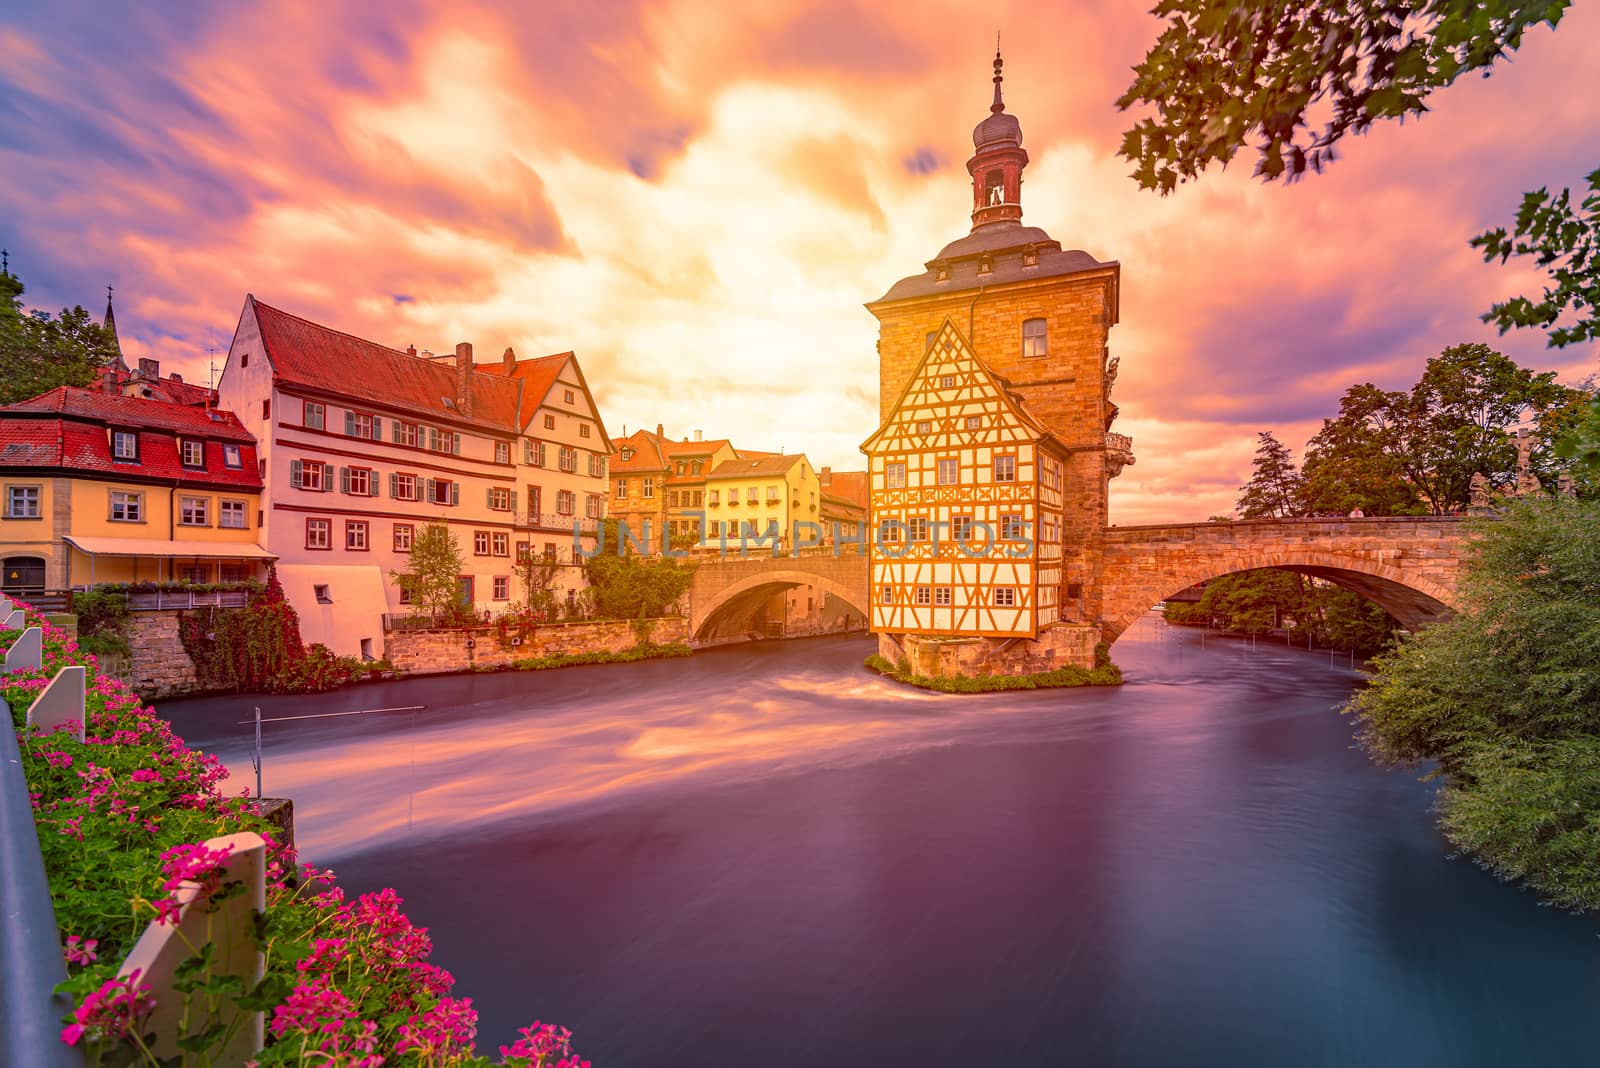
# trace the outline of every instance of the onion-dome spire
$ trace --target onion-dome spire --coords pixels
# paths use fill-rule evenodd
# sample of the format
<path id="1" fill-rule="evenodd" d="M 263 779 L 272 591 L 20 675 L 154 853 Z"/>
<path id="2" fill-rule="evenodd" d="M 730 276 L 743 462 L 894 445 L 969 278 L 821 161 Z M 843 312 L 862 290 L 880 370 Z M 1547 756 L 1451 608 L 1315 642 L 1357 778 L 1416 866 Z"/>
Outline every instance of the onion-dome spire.
<path id="1" fill-rule="evenodd" d="M 999 113 L 1005 110 L 1002 97 L 1003 67 L 1003 60 L 999 48 L 999 35 L 997 31 L 997 50 L 995 55 L 993 80 L 994 84 L 994 97 L 990 109 L 991 113 Z"/>
<path id="2" fill-rule="evenodd" d="M 1002 94 L 1003 62 L 997 34 L 996 51 L 993 63 L 994 94 L 989 114 L 973 130 L 974 156 L 966 163 L 973 180 L 973 228 L 1000 222 L 1018 222 L 1021 217 L 1020 191 L 1022 171 L 1029 159 L 1022 147 L 1023 136 L 1020 123 L 1015 116 L 1006 112 Z"/>

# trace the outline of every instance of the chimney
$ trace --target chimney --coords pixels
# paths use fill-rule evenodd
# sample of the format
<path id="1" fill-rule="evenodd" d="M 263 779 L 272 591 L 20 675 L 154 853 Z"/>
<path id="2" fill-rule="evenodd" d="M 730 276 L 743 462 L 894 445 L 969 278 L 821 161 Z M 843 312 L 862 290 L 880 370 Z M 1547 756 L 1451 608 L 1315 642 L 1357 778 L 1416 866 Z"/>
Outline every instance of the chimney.
<path id="1" fill-rule="evenodd" d="M 159 360 L 147 357 L 141 357 L 138 361 L 138 372 L 140 377 L 152 380 L 159 379 Z"/>
<path id="2" fill-rule="evenodd" d="M 703 433 L 700 429 L 693 430 L 693 439 L 695 442 L 699 442 L 703 441 Z"/>
<path id="3" fill-rule="evenodd" d="M 818 472 L 820 484 L 823 488 L 829 487 L 831 483 L 831 466 L 822 466 Z"/>
<path id="4" fill-rule="evenodd" d="M 505 374 L 509 375 L 513 373 L 516 365 L 516 357 L 514 353 L 513 348 L 508 346 L 505 350 L 502 358 L 503 362 L 503 369 Z"/>
<path id="5" fill-rule="evenodd" d="M 176 372 L 172 372 L 169 376 L 170 380 L 176 383 L 183 383 L 182 375 Z"/>
<path id="6" fill-rule="evenodd" d="M 409 344 L 406 350 L 407 355 L 415 357 L 419 354 L 414 344 Z"/>
<path id="7" fill-rule="evenodd" d="M 457 393 L 457 407 L 460 414 L 467 418 L 472 418 L 471 380 L 473 361 L 472 343 L 462 342 L 457 344 L 455 354 Z"/>
<path id="8" fill-rule="evenodd" d="M 658 439 L 664 437 L 664 425 L 658 422 L 656 429 L 656 436 Z"/>

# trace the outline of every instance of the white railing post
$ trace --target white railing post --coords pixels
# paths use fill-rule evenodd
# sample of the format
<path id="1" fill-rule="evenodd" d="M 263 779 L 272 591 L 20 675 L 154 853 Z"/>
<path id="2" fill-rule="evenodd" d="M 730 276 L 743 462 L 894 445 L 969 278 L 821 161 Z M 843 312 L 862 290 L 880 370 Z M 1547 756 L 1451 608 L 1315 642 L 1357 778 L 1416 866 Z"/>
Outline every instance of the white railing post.
<path id="1" fill-rule="evenodd" d="M 39 669 L 42 665 L 42 630 L 37 627 L 31 627 L 24 630 L 14 641 L 4 655 L 3 672 L 7 673 L 28 669 Z"/>
<path id="2" fill-rule="evenodd" d="M 85 736 L 86 667 L 79 665 L 69 665 L 61 668 L 33 702 L 27 713 L 26 724 L 50 733 L 75 721 L 77 741 L 84 742 Z"/>

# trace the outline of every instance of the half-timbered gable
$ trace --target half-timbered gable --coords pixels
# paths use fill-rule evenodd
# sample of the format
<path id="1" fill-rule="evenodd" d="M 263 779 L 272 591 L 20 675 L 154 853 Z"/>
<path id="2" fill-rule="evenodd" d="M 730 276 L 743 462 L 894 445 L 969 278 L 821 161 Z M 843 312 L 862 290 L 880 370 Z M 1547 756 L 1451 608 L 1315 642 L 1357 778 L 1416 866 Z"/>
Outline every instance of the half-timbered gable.
<path id="1" fill-rule="evenodd" d="M 871 559 L 872 627 L 877 632 L 1030 638 L 1056 618 L 1061 570 L 1062 452 L 1058 443 L 1024 408 L 1005 382 L 985 365 L 952 322 L 946 318 L 883 425 L 862 447 L 869 457 L 873 542 Z"/>

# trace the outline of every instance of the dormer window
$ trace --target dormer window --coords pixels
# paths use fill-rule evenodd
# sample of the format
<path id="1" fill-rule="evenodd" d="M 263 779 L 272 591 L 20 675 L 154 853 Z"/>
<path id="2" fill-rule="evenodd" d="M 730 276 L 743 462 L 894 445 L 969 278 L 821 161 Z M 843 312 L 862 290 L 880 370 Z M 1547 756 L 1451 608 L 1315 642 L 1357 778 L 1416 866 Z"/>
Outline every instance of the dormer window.
<path id="1" fill-rule="evenodd" d="M 1022 262 L 1024 266 L 1036 266 L 1038 262 L 1038 249 L 1034 246 L 1029 246 L 1024 249 L 1022 256 Z"/>
<path id="2" fill-rule="evenodd" d="M 240 469 L 242 465 L 242 457 L 240 445 L 224 444 L 223 449 L 223 456 L 225 467 L 232 469 Z"/>
<path id="3" fill-rule="evenodd" d="M 936 268 L 936 281 L 949 281 L 950 273 L 948 265 L 942 264 Z"/>
<path id="4" fill-rule="evenodd" d="M 624 446 L 620 451 L 620 457 L 623 462 L 630 461 L 635 451 L 629 447 Z"/>
<path id="5" fill-rule="evenodd" d="M 131 462 L 137 462 L 139 458 L 138 439 L 138 432 L 115 430 L 112 433 L 112 444 L 113 458 L 118 461 Z"/>
<path id="6" fill-rule="evenodd" d="M 204 441 L 189 439 L 181 439 L 181 462 L 184 467 L 195 468 L 204 468 Z"/>
<path id="7" fill-rule="evenodd" d="M 979 275 L 992 273 L 992 258 L 986 255 L 979 260 L 978 271 Z"/>

